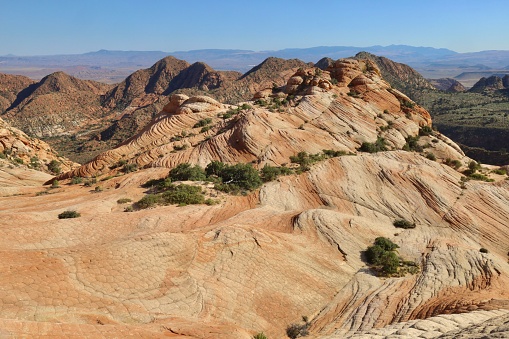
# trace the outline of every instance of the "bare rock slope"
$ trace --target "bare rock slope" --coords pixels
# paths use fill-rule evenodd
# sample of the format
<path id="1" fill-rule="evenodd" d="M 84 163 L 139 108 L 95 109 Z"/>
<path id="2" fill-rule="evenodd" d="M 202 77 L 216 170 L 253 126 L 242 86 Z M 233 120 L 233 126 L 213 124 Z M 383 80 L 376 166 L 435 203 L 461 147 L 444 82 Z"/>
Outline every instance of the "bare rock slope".
<path id="1" fill-rule="evenodd" d="M 383 80 L 376 65 L 368 60 L 338 59 L 325 70 L 312 68 L 298 70 L 288 79 L 284 91 L 269 88 L 257 94 L 257 100 L 231 107 L 205 96 L 175 96 L 150 125 L 137 135 L 79 168 L 57 177 L 63 184 L 69 177 L 97 177 L 98 190 L 82 185 L 64 185 L 39 196 L 40 187 L 25 188 L 22 195 L 0 197 L 0 214 L 2 274 L 0 278 L 0 333 L 6 336 L 40 336 L 121 337 L 128 333 L 139 337 L 246 338 L 263 331 L 270 338 L 284 338 L 289 328 L 305 329 L 313 338 L 433 338 L 480 333 L 495 329 L 503 333 L 509 306 L 507 249 L 509 234 L 506 223 L 509 218 L 509 184 L 505 179 L 492 182 L 464 181 L 460 172 L 442 163 L 450 158 L 465 166 L 470 162 L 456 145 L 438 133 L 425 133 L 417 142 L 425 152 L 409 151 L 407 143 L 432 124 L 428 113 Z M 287 163 L 290 156 L 302 151 L 315 154 L 327 148 L 352 154 L 317 162 L 306 172 L 281 177 L 244 196 L 218 195 L 219 205 L 165 206 L 126 213 L 119 199 L 139 200 L 148 190 L 139 186 L 150 179 L 165 177 L 169 169 L 183 162 L 205 165 L 215 159 L 230 163 L 251 162 L 257 167 Z M 366 264 L 364 251 L 378 237 L 387 237 L 399 246 L 397 254 L 418 267 L 414 273 L 384 278 Z M 363 143 L 381 143 L 383 138 L 388 151 L 372 154 L 358 151 Z M 125 165 L 136 164 L 140 170 L 125 175 L 118 171 L 120 160 Z M 77 210 L 82 217 L 59 220 L 56 215 L 66 210 Z M 392 226 L 395 219 L 405 219 L 415 224 L 415 228 L 403 229 Z M 208 118 L 208 129 L 195 125 Z M 437 162 L 422 156 L 432 152 Z"/>

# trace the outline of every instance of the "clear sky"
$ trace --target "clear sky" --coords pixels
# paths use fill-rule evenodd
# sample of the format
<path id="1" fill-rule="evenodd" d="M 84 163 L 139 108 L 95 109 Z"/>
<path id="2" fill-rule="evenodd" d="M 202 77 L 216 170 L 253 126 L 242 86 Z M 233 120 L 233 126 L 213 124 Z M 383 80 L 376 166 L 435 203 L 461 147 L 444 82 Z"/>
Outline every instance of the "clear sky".
<path id="1" fill-rule="evenodd" d="M 156 50 L 168 52 L 215 48 L 222 49 L 275 50 L 287 48 L 302 48 L 320 46 L 364 46 L 400 44 L 451 49 L 458 52 L 471 52 L 494 49 L 509 50 L 509 0 L 499 0 L 287 0 L 183 0 L 179 1 L 165 0 L 0 0 L 0 55 L 12 54 L 20 55 L 67 54 L 83 53 L 101 49 L 116 50 Z"/>

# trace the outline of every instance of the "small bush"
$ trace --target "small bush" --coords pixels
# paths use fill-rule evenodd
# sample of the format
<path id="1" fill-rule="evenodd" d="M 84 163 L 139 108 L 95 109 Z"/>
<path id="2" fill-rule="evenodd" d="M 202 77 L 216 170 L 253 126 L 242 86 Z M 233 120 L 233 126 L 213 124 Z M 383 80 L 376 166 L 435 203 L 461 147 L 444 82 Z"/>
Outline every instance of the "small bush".
<path id="1" fill-rule="evenodd" d="M 277 167 L 271 166 L 266 164 L 262 169 L 261 172 L 261 177 L 264 182 L 267 182 L 272 181 L 278 178 L 279 176 L 284 175 L 292 174 L 293 170 L 289 168 L 285 167 Z"/>
<path id="2" fill-rule="evenodd" d="M 419 129 L 419 135 L 422 136 L 428 136 L 433 134 L 433 129 L 429 126 L 423 126 L 423 127 Z"/>
<path id="3" fill-rule="evenodd" d="M 59 214 L 58 217 L 59 219 L 76 218 L 81 216 L 80 213 L 77 212 L 73 210 L 68 210 Z"/>
<path id="4" fill-rule="evenodd" d="M 94 189 L 95 192 L 98 193 L 103 191 L 103 187 L 99 186 L 96 186 Z"/>
<path id="5" fill-rule="evenodd" d="M 124 208 L 124 212 L 132 212 L 134 211 L 134 207 L 131 205 L 129 206 L 128 206 Z"/>
<path id="6" fill-rule="evenodd" d="M 136 203 L 137 207 L 144 209 L 152 207 L 159 203 L 161 200 L 159 196 L 154 194 L 149 194 L 145 196 Z"/>
<path id="7" fill-rule="evenodd" d="M 399 246 L 395 244 L 387 238 L 381 237 L 376 238 L 373 246 L 368 247 L 365 253 L 368 263 L 372 265 L 380 266 L 382 272 L 387 275 L 391 275 L 397 273 L 401 260 L 395 252 L 394 252 Z"/>
<path id="8" fill-rule="evenodd" d="M 374 244 L 379 246 L 383 248 L 386 251 L 392 251 L 400 247 L 389 239 L 384 237 L 377 237 L 375 240 Z"/>
<path id="9" fill-rule="evenodd" d="M 83 178 L 78 176 L 74 177 L 72 177 L 70 183 L 71 185 L 78 184 L 82 183 L 83 182 Z"/>
<path id="10" fill-rule="evenodd" d="M 361 146 L 358 150 L 363 152 L 374 153 L 382 151 L 387 151 L 387 148 L 385 144 L 385 139 L 381 137 L 378 137 L 377 141 L 375 143 L 363 142 Z"/>
<path id="11" fill-rule="evenodd" d="M 61 171 L 60 164 L 57 160 L 51 160 L 51 161 L 47 166 L 48 170 L 55 174 L 60 174 Z"/>
<path id="12" fill-rule="evenodd" d="M 124 165 L 124 166 L 122 170 L 125 173 L 129 173 L 134 172 L 138 170 L 138 165 L 134 163 L 130 163 L 132 164 L 128 164 Z"/>
<path id="13" fill-rule="evenodd" d="M 415 228 L 416 226 L 416 224 L 403 219 L 398 219 L 393 222 L 393 224 L 395 227 L 407 229 Z"/>
<path id="14" fill-rule="evenodd" d="M 500 169 L 496 169 L 492 171 L 494 173 L 500 175 L 507 175 L 507 173 L 506 169 L 502 168 L 498 168 Z"/>
<path id="15" fill-rule="evenodd" d="M 23 159 L 17 157 L 13 159 L 14 162 L 18 164 L 24 164 L 24 163 Z"/>
<path id="16" fill-rule="evenodd" d="M 212 121 L 212 119 L 210 118 L 204 118 L 206 119 L 202 119 L 197 122 L 193 127 L 194 128 L 203 127 L 211 123 Z"/>
<path id="17" fill-rule="evenodd" d="M 448 157 L 445 161 L 445 164 L 449 166 L 454 168 L 455 169 L 459 169 L 462 165 L 461 161 L 457 160 L 458 159 L 452 160 L 449 158 Z"/>
<path id="18" fill-rule="evenodd" d="M 120 198 L 122 199 L 118 199 L 117 202 L 119 204 L 123 204 L 131 202 L 132 200 L 128 198 Z"/>
<path id="19" fill-rule="evenodd" d="M 60 186 L 59 182 L 58 180 L 54 180 L 52 183 L 51 188 L 59 188 Z"/>
<path id="20" fill-rule="evenodd" d="M 262 332 L 259 333 L 253 336 L 253 339 L 268 339 L 268 337 Z"/>
<path id="21" fill-rule="evenodd" d="M 436 161 L 436 156 L 432 153 L 427 153 L 426 156 L 427 159 L 434 161 Z"/>
<path id="22" fill-rule="evenodd" d="M 482 253 L 488 253 L 488 250 L 485 248 L 480 248 L 479 252 L 480 251 Z"/>
<path id="23" fill-rule="evenodd" d="M 406 138 L 406 143 L 403 147 L 403 150 L 410 151 L 422 152 L 423 151 L 423 147 L 422 146 L 418 144 L 419 138 L 419 136 L 410 136 Z"/>
<path id="24" fill-rule="evenodd" d="M 287 336 L 292 339 L 295 339 L 302 336 L 306 336 L 309 335 L 308 329 L 309 325 L 309 323 L 304 323 L 306 324 L 291 324 L 291 325 L 287 327 L 286 332 Z"/>

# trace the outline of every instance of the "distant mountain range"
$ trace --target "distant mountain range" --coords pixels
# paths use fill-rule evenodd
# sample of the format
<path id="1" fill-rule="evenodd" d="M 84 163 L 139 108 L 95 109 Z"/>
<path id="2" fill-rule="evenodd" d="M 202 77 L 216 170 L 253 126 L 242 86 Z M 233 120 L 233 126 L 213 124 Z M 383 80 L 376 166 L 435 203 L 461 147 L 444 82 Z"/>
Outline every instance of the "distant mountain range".
<path id="1" fill-rule="evenodd" d="M 297 58 L 305 62 L 316 62 L 325 57 L 336 59 L 354 56 L 359 52 L 364 51 L 410 65 L 426 78 L 453 78 L 458 76 L 457 80 L 467 87 L 471 87 L 481 77 L 488 77 L 494 74 L 500 75 L 509 74 L 509 51 L 495 50 L 470 53 L 460 53 L 443 48 L 417 47 L 402 45 L 357 47 L 349 46 L 326 46 L 307 48 L 295 48 L 270 51 L 237 50 L 229 49 L 211 49 L 169 52 L 155 51 L 117 51 L 103 50 L 81 54 L 69 55 L 25 56 L 0 56 L 0 72 L 4 73 L 25 75 L 34 79 L 39 79 L 53 72 L 61 70 L 75 77 L 111 83 L 119 83 L 136 70 L 149 67 L 166 56 L 173 56 L 191 63 L 199 61 L 206 63 L 215 69 L 245 72 L 269 57 L 289 59 Z"/>

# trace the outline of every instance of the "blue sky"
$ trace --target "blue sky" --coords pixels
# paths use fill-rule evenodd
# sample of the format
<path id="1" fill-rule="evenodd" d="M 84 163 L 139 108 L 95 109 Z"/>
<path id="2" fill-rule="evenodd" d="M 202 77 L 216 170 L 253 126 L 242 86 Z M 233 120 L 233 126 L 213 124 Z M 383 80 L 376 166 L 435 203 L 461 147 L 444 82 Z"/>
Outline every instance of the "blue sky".
<path id="1" fill-rule="evenodd" d="M 10 54 L 23 55 L 66 54 L 82 53 L 101 49 L 118 50 L 158 50 L 167 52 L 214 48 L 227 49 L 272 50 L 321 46 L 365 46 L 400 44 L 446 48 L 461 52 L 472 52 L 492 49 L 509 50 L 509 1 L 505 0 L 335 0 L 291 0 L 251 1 L 191 0 L 177 1 L 149 0 L 143 1 L 119 0 L 0 0 L 0 55 Z"/>

